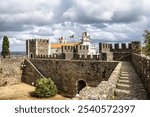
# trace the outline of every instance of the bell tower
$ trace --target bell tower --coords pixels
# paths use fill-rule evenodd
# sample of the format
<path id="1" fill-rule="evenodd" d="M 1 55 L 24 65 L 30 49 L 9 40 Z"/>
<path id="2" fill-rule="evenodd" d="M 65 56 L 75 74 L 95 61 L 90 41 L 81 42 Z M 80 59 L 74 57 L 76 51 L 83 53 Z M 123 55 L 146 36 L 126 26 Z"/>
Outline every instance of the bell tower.
<path id="1" fill-rule="evenodd" d="M 87 32 L 83 32 L 82 34 L 82 38 L 81 41 L 82 39 L 82 44 L 85 45 L 89 45 L 91 40 L 90 41 L 90 37 L 91 36 L 87 35 Z"/>

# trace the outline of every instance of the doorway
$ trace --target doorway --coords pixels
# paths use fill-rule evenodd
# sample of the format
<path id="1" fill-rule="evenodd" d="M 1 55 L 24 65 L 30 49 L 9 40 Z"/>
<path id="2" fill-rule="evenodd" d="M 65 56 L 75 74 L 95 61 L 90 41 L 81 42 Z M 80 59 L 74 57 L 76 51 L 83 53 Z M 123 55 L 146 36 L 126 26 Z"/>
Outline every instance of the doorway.
<path id="1" fill-rule="evenodd" d="M 77 84 L 77 93 L 79 94 L 80 91 L 86 86 L 86 82 L 83 80 L 79 80 Z"/>
<path id="2" fill-rule="evenodd" d="M 30 57 L 33 58 L 33 54 L 31 52 Z"/>

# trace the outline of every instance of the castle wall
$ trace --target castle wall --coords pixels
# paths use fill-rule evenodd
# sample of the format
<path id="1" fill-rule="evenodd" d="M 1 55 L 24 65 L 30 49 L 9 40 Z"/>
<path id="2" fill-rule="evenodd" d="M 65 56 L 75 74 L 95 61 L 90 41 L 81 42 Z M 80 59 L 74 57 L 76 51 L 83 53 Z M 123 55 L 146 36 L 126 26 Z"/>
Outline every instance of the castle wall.
<path id="1" fill-rule="evenodd" d="M 89 51 L 89 46 L 87 45 L 78 45 L 76 46 L 75 47 L 75 52 L 74 50 L 75 54 L 83 55 L 87 55 Z"/>
<path id="2" fill-rule="evenodd" d="M 129 42 L 126 46 L 126 43 L 122 43 L 118 44 L 120 43 L 116 43 L 114 44 L 110 44 L 110 51 L 113 52 L 132 52 L 132 44 L 130 43 Z"/>
<path id="3" fill-rule="evenodd" d="M 3 86 L 16 84 L 21 82 L 21 77 L 22 73 L 21 66 L 22 61 L 23 63 L 24 57 L 15 56 L 15 57 L 7 59 L 4 59 L 0 58 L 0 62 L 1 60 L 0 65 L 0 86 Z"/>
<path id="4" fill-rule="evenodd" d="M 101 59 L 104 61 L 113 61 L 113 53 L 111 52 L 107 52 L 105 53 L 101 53 Z"/>
<path id="5" fill-rule="evenodd" d="M 114 52 L 113 55 L 113 60 L 116 61 L 131 61 L 131 53 L 129 52 Z"/>
<path id="6" fill-rule="evenodd" d="M 132 54 L 132 60 L 131 58 L 132 65 L 133 65 L 136 72 L 139 76 L 144 86 L 144 89 L 145 87 L 149 100 L 150 98 L 150 58 L 145 57 L 147 56 L 143 56 L 136 54 Z"/>
<path id="7" fill-rule="evenodd" d="M 88 86 L 82 89 L 79 94 L 80 94 L 80 95 L 79 99 L 86 100 L 110 100 L 114 99 L 114 93 L 116 89 L 118 80 L 119 79 L 122 66 L 122 62 L 119 62 L 119 63 L 115 68 L 109 78 L 108 81 L 104 81 L 100 82 L 100 84 L 96 87 L 90 87 Z"/>
<path id="8" fill-rule="evenodd" d="M 48 55 L 49 51 L 49 41 L 48 40 L 44 40 L 40 39 L 42 40 L 37 40 L 37 49 L 36 47 L 37 51 L 37 55 Z"/>
<path id="9" fill-rule="evenodd" d="M 101 55 L 84 55 L 74 54 L 73 56 L 73 60 L 102 60 L 101 57 Z"/>
<path id="10" fill-rule="evenodd" d="M 110 52 L 110 44 L 104 43 L 99 43 L 99 52 L 102 53 Z"/>
<path id="11" fill-rule="evenodd" d="M 73 54 L 75 47 L 73 46 L 62 46 L 61 51 L 62 49 L 62 53 L 64 57 L 64 59 L 71 60 L 73 59 Z"/>
<path id="12" fill-rule="evenodd" d="M 109 62 L 91 61 L 84 61 L 80 60 L 76 61 L 75 60 L 71 61 L 65 60 L 58 60 L 40 59 L 32 59 L 31 61 L 34 65 L 41 73 L 44 76 L 48 78 L 50 77 L 54 81 L 58 88 L 59 92 L 66 96 L 74 97 L 77 92 L 77 83 L 79 80 L 83 80 L 90 86 L 96 86 L 102 81 L 107 81 L 114 68 L 115 68 L 118 63 L 119 62 Z M 31 74 L 33 73 L 26 73 L 26 75 Z M 29 71 L 30 71 L 32 72 L 33 71 L 29 69 Z M 34 75 L 31 77 L 34 78 Z M 28 69 L 27 67 L 26 69 Z"/>
<path id="13" fill-rule="evenodd" d="M 25 67 L 23 69 L 21 81 L 27 83 L 31 85 L 35 85 L 35 82 L 37 79 L 44 78 L 44 77 L 36 68 L 29 60 L 25 59 L 24 62 Z"/>
<path id="14" fill-rule="evenodd" d="M 54 54 L 61 54 L 62 52 L 61 48 L 51 48 L 51 55 Z"/>

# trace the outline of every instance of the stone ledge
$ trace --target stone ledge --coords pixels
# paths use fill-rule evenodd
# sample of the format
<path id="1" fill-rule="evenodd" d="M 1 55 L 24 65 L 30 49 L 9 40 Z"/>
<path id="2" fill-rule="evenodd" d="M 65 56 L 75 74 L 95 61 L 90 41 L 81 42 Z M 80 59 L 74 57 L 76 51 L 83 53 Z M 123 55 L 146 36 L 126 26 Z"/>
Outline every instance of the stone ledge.
<path id="1" fill-rule="evenodd" d="M 116 88 L 117 82 L 119 78 L 121 70 L 122 64 L 122 62 L 120 62 L 116 67 L 109 78 L 108 81 L 103 81 L 96 87 L 91 87 L 87 86 L 83 89 L 81 90 L 79 94 L 78 99 L 85 100 L 106 100 L 113 99 L 114 97 L 114 93 Z"/>

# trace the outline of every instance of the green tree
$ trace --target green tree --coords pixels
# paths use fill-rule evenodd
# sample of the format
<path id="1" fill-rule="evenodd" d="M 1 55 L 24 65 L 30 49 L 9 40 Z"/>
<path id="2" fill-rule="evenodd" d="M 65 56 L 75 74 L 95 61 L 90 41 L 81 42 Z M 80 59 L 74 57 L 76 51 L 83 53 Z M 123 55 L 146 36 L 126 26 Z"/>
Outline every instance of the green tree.
<path id="1" fill-rule="evenodd" d="M 2 47 L 2 51 L 1 56 L 2 54 L 3 58 L 7 58 L 5 57 L 8 56 L 10 57 L 9 45 L 9 41 L 7 36 L 4 36 L 3 38 Z"/>
<path id="2" fill-rule="evenodd" d="M 145 47 L 142 47 L 145 49 L 143 49 L 145 54 L 148 56 L 150 56 L 150 31 L 146 30 L 145 30 L 143 35 L 145 39 L 144 40 Z"/>
<path id="3" fill-rule="evenodd" d="M 49 78 L 40 78 L 42 79 L 38 79 L 36 82 L 36 88 L 34 92 L 34 95 L 37 97 L 41 98 L 45 98 L 49 97 L 54 96 L 56 95 L 58 91 L 56 86 L 53 81 Z"/>

